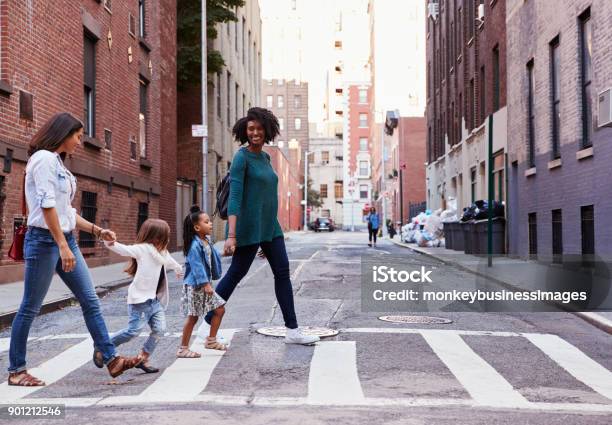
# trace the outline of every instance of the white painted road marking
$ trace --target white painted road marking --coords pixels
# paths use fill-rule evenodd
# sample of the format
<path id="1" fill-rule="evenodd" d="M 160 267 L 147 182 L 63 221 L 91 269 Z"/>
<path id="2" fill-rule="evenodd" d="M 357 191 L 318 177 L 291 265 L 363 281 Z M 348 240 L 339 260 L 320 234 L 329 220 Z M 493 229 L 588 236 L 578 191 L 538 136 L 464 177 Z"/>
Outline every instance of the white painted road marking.
<path id="1" fill-rule="evenodd" d="M 329 341 L 317 343 L 311 362 L 308 389 L 308 402 L 313 403 L 331 405 L 360 404 L 364 402 L 364 397 L 357 371 L 356 354 L 356 345 L 354 341 Z"/>
<path id="2" fill-rule="evenodd" d="M 571 344 L 555 335 L 541 334 L 523 334 L 527 339 L 574 377 L 588 386 L 600 394 L 612 400 L 612 373 Z"/>
<path id="3" fill-rule="evenodd" d="M 201 358 L 178 358 L 167 368 L 163 372 L 161 376 L 157 379 L 140 394 L 136 396 L 118 397 L 112 397 L 103 401 L 102 403 L 131 403 L 135 401 L 141 403 L 180 402 L 187 402 L 191 401 L 206 388 L 215 368 L 226 351 L 204 349 L 204 342 L 198 336 L 190 346 L 191 350 L 202 353 Z M 235 329 L 226 329 L 219 332 L 229 342 L 235 333 Z"/>
<path id="4" fill-rule="evenodd" d="M 483 406 L 502 407 L 519 407 L 528 405 L 528 401 L 488 363 L 474 352 L 459 335 L 451 331 L 421 331 L 422 335 L 433 350 L 477 403 Z"/>
<path id="5" fill-rule="evenodd" d="M 37 367 L 30 370 L 29 373 L 42 380 L 49 385 L 59 380 L 91 360 L 93 351 L 93 343 L 91 339 L 87 339 L 77 344 L 72 346 L 58 355 L 48 360 Z M 23 387 L 9 386 L 7 380 L 0 385 L 0 399 L 5 402 L 20 399 L 44 387 Z"/>

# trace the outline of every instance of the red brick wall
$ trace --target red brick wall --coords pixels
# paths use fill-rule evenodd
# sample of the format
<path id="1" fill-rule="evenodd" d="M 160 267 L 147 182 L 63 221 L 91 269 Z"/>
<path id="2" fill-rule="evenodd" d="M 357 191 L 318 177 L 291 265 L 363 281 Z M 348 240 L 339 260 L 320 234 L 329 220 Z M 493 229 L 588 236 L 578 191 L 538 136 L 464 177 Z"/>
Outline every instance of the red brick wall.
<path id="1" fill-rule="evenodd" d="M 372 87 L 367 87 L 368 92 L 367 103 L 359 103 L 359 95 L 360 85 L 351 85 L 349 88 L 349 137 L 349 155 L 348 162 L 349 174 L 356 175 L 358 171 L 357 166 L 357 155 L 359 152 L 359 139 L 363 137 L 370 139 L 370 127 L 373 122 L 370 109 L 370 104 L 372 101 Z M 368 114 L 368 128 L 359 128 L 359 115 L 363 113 Z M 369 145 L 372 146 L 372 141 L 369 139 Z"/>
<path id="2" fill-rule="evenodd" d="M 410 219 L 408 209 L 410 203 L 416 203 L 425 201 L 425 174 L 426 148 L 426 119 L 423 117 L 402 117 L 397 128 L 399 139 L 398 148 L 399 151 L 397 169 L 399 171 L 404 163 L 405 167 L 402 171 L 403 185 L 402 183 L 403 218 L 400 217 L 399 196 L 399 180 L 396 185 L 398 202 L 396 205 L 394 217 L 405 223 Z"/>
<path id="3" fill-rule="evenodd" d="M 97 223 L 106 225 L 116 231 L 121 241 L 132 242 L 136 234 L 138 202 L 149 202 L 149 217 L 159 217 L 162 173 L 166 176 L 173 159 L 168 153 L 175 145 L 175 55 L 176 1 L 170 0 L 146 3 L 146 42 L 151 48 L 150 52 L 128 33 L 130 12 L 138 23 L 138 0 L 112 2 L 112 15 L 100 3 L 90 0 L 63 0 L 50 2 L 2 2 L 0 10 L 0 76 L 3 85 L 12 87 L 12 93 L 0 93 L 0 157 L 6 156 L 6 148 L 13 149 L 14 159 L 10 173 L 0 171 L 6 179 L 7 194 L 4 204 L 1 226 L 6 237 L 0 249 L 0 282 L 15 280 L 21 276 L 23 265 L 14 265 L 5 255 L 12 240 L 12 221 L 19 214 L 22 172 L 26 157 L 25 148 L 34 133 L 54 114 L 61 111 L 68 111 L 81 118 L 83 114 L 83 39 L 85 22 L 100 34 L 96 49 L 95 137 L 104 144 L 104 129 L 112 130 L 112 149 L 98 149 L 82 146 L 67 164 L 77 175 L 79 190 L 73 204 L 80 211 L 81 190 L 97 192 Z M 150 170 L 141 167 L 139 161 L 130 159 L 130 137 L 137 138 L 139 130 L 139 73 L 149 78 L 148 95 L 147 159 L 153 164 Z M 19 118 L 19 90 L 33 94 L 33 121 Z M 89 264 L 111 261 L 106 250 L 94 249 L 83 253 L 94 256 Z M 163 186 L 166 202 L 174 197 L 173 184 Z M 173 224 L 166 207 L 163 217 Z M 112 47 L 106 42 L 109 31 L 112 36 Z M 132 53 L 132 63 L 128 62 L 128 47 Z M 111 177 L 113 181 L 112 193 L 108 193 Z"/>
<path id="4" fill-rule="evenodd" d="M 302 217 L 303 211 L 300 202 L 302 198 L 299 186 L 300 182 L 299 177 L 299 173 L 295 170 L 290 161 L 278 147 L 266 147 L 265 150 L 270 154 L 272 165 L 278 177 L 278 219 L 283 231 L 294 230 L 300 230 L 302 225 Z M 288 196 L 288 192 L 291 192 L 291 196 Z"/>

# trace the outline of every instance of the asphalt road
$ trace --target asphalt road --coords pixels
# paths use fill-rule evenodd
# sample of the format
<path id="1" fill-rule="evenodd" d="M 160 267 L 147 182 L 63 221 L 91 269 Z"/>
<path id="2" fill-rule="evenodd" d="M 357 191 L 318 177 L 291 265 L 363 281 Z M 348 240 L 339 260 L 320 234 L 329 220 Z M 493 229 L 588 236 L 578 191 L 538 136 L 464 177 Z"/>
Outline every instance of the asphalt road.
<path id="1" fill-rule="evenodd" d="M 214 422 L 231 424 L 296 423 L 484 424 L 612 424 L 612 337 L 569 313 L 438 313 L 434 316 L 452 319 L 451 324 L 393 324 L 377 319 L 382 313 L 361 312 L 360 264 L 362 254 L 386 258 L 398 254 L 413 264 L 434 269 L 437 282 L 452 287 L 472 287 L 476 277 L 382 240 L 376 250 L 367 247 L 367 234 L 336 232 L 329 234 L 295 234 L 287 241 L 298 317 L 301 326 L 324 326 L 340 330 L 340 334 L 311 347 L 285 345 L 282 339 L 260 335 L 255 329 L 282 324 L 282 318 L 275 302 L 272 273 L 265 260 L 256 259 L 250 272 L 231 298 L 222 327 L 226 337 L 231 338 L 231 348 L 226 354 L 204 350 L 200 340 L 192 339 L 194 348 L 205 353 L 201 360 L 176 360 L 175 355 L 183 320 L 178 310 L 180 283 L 172 280 L 170 306 L 167 312 L 168 335 L 160 341 L 151 363 L 163 369 L 161 374 L 144 374 L 140 371 L 129 371 L 115 381 L 91 363 L 91 344 L 78 305 L 37 318 L 33 327 L 27 355 L 30 368 L 39 366 L 51 384 L 35 391 L 18 389 L 0 383 L 0 403 L 66 403 L 65 423 L 86 424 L 153 424 Z M 127 325 L 126 291 L 125 287 L 102 298 L 104 316 L 112 332 Z M 8 331 L 0 332 L 0 368 L 6 369 L 8 362 Z M 145 338 L 141 337 L 119 348 L 120 353 L 136 354 Z M 225 270 L 230 259 L 223 259 Z"/>

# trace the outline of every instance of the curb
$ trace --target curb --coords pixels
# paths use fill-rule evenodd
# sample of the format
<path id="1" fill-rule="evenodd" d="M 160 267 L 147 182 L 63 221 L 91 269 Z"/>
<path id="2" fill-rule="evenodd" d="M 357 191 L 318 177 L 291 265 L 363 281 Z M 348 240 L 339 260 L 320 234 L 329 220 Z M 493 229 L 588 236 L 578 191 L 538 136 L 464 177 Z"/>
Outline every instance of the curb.
<path id="1" fill-rule="evenodd" d="M 56 299 L 43 304 L 38 315 L 41 315 L 53 312 L 72 305 L 78 302 L 75 296 L 69 296 L 62 298 Z M 100 297 L 102 297 L 115 290 L 128 285 L 132 282 L 132 278 L 126 278 L 115 281 L 106 283 L 95 287 L 96 294 Z M 17 309 L 9 312 L 0 313 L 0 331 L 8 327 L 12 324 L 13 319 L 17 312 Z"/>
<path id="2" fill-rule="evenodd" d="M 513 290 L 523 291 L 526 290 L 515 285 L 473 270 L 460 264 L 460 263 L 444 259 L 420 249 L 402 242 L 398 242 L 392 239 L 388 239 L 394 244 L 411 250 L 412 251 L 436 260 L 448 265 L 450 265 L 462 270 L 487 279 Z M 593 312 L 579 312 L 566 309 L 561 305 L 555 304 L 563 310 L 579 317 L 594 326 L 607 333 L 612 335 L 612 321 L 601 315 Z"/>

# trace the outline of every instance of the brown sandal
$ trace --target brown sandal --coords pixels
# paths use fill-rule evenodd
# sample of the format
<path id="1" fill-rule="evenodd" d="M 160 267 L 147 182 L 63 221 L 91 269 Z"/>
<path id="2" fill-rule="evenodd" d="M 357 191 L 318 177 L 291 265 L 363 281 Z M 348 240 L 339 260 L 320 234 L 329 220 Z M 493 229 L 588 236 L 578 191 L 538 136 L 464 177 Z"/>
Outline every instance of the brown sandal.
<path id="1" fill-rule="evenodd" d="M 31 375 L 25 370 L 20 372 L 9 373 L 8 385 L 15 386 L 31 387 L 38 386 L 46 386 L 45 382 Z"/>
<path id="2" fill-rule="evenodd" d="M 217 350 L 226 351 L 227 349 L 227 345 L 221 343 L 216 340 L 216 337 L 208 337 L 206 338 L 205 347 L 206 349 L 210 349 Z"/>
<path id="3" fill-rule="evenodd" d="M 142 363 L 143 359 L 141 356 L 129 357 L 117 356 L 107 364 L 107 366 L 110 376 L 114 378 L 120 375 L 125 371 L 134 367 Z"/>
<path id="4" fill-rule="evenodd" d="M 177 352 L 177 358 L 200 358 L 202 354 L 189 350 L 189 348 L 185 346 L 180 346 Z"/>

